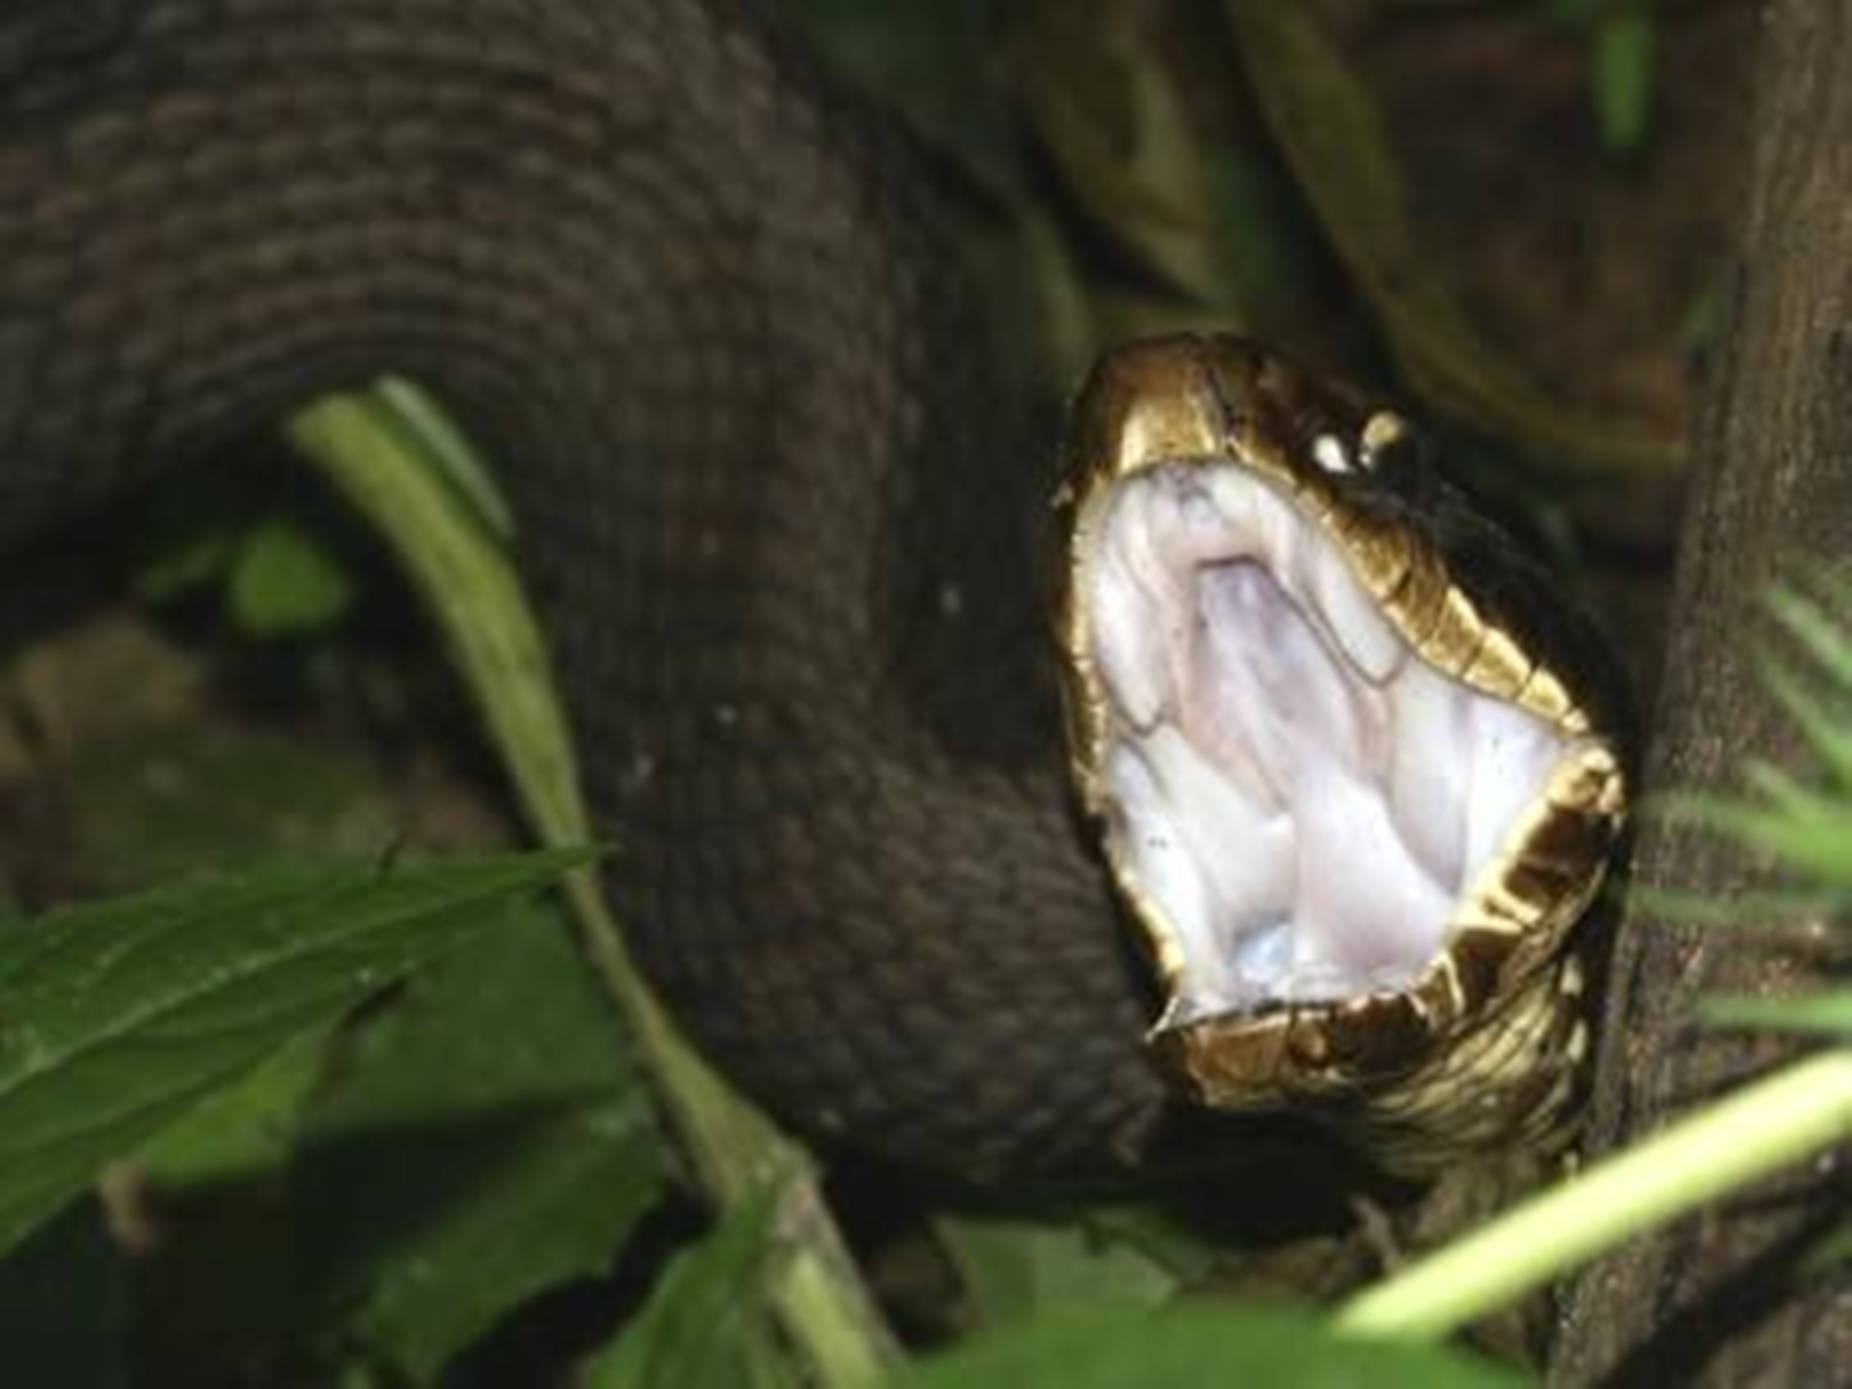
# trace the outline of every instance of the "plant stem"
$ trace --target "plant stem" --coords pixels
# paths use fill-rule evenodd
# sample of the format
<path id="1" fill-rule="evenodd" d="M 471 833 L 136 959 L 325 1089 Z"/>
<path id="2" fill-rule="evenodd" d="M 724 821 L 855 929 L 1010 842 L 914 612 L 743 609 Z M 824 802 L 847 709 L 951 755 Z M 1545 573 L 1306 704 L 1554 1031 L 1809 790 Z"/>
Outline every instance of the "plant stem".
<path id="1" fill-rule="evenodd" d="M 1411 1339 L 1435 1339 L 1519 1297 L 1627 1238 L 1773 1171 L 1852 1138 L 1852 1048 L 1838 1048 L 1798 1061 L 1589 1168 L 1579 1176 L 1532 1198 L 1501 1218 L 1351 1299 L 1337 1313 L 1336 1326 L 1345 1333 Z"/>

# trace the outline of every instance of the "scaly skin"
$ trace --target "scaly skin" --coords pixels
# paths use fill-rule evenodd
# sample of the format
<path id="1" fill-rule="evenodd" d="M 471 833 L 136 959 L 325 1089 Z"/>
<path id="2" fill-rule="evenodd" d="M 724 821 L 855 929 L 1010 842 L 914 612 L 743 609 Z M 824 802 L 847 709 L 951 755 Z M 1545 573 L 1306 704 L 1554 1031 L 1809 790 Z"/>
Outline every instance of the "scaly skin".
<path id="1" fill-rule="evenodd" d="M 705 1048 L 749 1090 L 798 1127 L 959 1175 L 1109 1173 L 1139 1165 L 1165 1092 L 1141 1046 L 1145 1003 L 1097 864 L 1078 839 L 1062 782 L 1025 528 L 1048 479 L 983 392 L 980 337 L 918 191 L 924 181 L 909 150 L 841 97 L 747 5 L 706 0 L 157 0 L 15 7 L 0 23 L 0 532 L 14 537 L 325 391 L 394 369 L 431 386 L 501 464 L 559 661 L 600 830 L 619 846 L 610 890 L 646 969 Z"/>

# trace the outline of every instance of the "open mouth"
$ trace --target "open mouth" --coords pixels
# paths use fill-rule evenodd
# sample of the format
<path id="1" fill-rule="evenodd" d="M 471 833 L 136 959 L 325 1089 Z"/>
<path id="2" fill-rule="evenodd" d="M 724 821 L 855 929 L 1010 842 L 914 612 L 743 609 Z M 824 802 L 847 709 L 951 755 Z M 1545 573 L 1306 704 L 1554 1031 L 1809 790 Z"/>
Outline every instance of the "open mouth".
<path id="1" fill-rule="evenodd" d="M 1091 661 L 1106 719 L 1101 772 L 1109 854 L 1156 942 L 1170 997 L 1160 1028 L 1294 1004 L 1324 1004 L 1409 988 L 1447 946 L 1451 922 L 1570 749 L 1569 737 L 1536 713 L 1475 689 L 1429 665 L 1360 581 L 1326 530 L 1269 480 L 1231 462 L 1156 464 L 1120 478 L 1093 527 L 1076 576 L 1091 618 Z"/>

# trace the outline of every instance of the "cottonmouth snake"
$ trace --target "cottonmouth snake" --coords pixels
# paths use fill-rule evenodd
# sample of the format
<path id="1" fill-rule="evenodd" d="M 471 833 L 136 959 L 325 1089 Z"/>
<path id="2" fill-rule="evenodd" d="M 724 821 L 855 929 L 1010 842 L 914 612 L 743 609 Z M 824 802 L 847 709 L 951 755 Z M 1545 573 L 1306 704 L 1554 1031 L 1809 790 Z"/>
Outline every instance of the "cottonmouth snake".
<path id="1" fill-rule="evenodd" d="M 802 1129 L 964 1175 L 1106 1172 L 1145 1164 L 1177 1101 L 1145 1037 L 1157 1001 L 1065 785 L 1031 538 L 1052 483 L 1042 457 L 986 394 L 983 340 L 907 144 L 841 95 L 756 7 L 737 0 L 68 0 L 12 6 L 0 23 L 0 536 L 13 538 L 324 391 L 389 369 L 424 381 L 503 465 L 528 564 L 556 647 L 593 806 L 622 850 L 611 890 L 649 972 L 705 1048 L 749 1089 Z M 1438 502 L 1415 523 L 1477 549 L 1495 611 L 1542 613 L 1546 631 L 1575 627 Z"/>

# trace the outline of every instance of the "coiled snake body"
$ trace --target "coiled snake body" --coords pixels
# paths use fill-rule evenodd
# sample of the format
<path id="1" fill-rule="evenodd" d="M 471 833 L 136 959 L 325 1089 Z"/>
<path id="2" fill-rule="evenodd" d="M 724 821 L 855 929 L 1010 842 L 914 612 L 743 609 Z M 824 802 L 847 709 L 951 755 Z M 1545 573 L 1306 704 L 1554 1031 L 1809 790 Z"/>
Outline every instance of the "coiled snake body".
<path id="1" fill-rule="evenodd" d="M 1103 1172 L 1144 1162 L 1172 1095 L 1145 1039 L 1156 1000 L 1066 790 L 1027 526 L 1051 480 L 984 396 L 981 341 L 906 146 L 840 99 L 753 6 L 728 0 L 150 0 L 12 7 L 0 27 L 0 539 L 13 537 L 324 391 L 392 369 L 429 384 L 501 464 L 565 681 L 592 803 L 622 851 L 611 890 L 649 972 L 709 1051 L 751 1091 L 802 1128 L 966 1175 Z"/>

